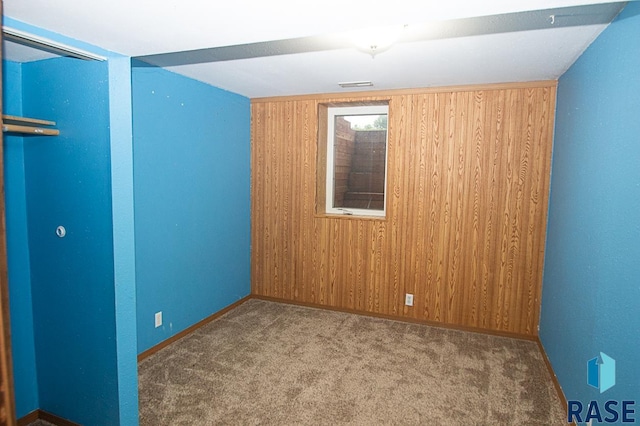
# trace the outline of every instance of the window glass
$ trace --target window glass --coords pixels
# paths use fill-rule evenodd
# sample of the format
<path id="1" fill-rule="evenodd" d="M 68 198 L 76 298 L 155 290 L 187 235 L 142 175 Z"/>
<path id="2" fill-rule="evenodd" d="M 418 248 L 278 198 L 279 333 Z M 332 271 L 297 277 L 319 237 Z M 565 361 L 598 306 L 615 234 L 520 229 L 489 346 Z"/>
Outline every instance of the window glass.
<path id="1" fill-rule="evenodd" d="M 332 107 L 328 109 L 327 152 L 327 200 L 326 213 L 384 216 L 385 206 L 388 108 L 387 104 L 371 106 L 343 107 Z"/>

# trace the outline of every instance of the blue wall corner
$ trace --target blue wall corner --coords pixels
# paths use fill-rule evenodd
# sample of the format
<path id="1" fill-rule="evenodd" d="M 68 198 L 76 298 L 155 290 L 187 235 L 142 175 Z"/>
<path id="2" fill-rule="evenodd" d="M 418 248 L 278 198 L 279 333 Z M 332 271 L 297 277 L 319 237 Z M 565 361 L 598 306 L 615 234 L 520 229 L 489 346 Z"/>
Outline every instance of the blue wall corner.
<path id="1" fill-rule="evenodd" d="M 138 351 L 142 352 L 249 294 L 250 290 L 250 103 L 249 99 L 158 68 L 133 66 L 134 167 Z M 154 328 L 154 313 L 163 311 L 163 326 Z"/>
<path id="2" fill-rule="evenodd" d="M 115 300 L 118 382 L 120 405 L 120 425 L 134 425 L 138 423 L 139 412 L 138 405 L 138 397 L 136 305 L 134 211 L 133 184 L 133 142 L 131 61 L 128 57 L 109 58 L 109 92 L 111 155 L 111 172 L 113 227 Z"/>
<path id="3" fill-rule="evenodd" d="M 640 45 L 640 3 L 632 2 L 622 12 L 559 80 L 546 253 L 540 328 L 540 338 L 567 398 L 587 403 L 591 400 L 636 400 L 636 421 L 640 418 L 640 273 Z M 603 352 L 616 360 L 617 372 L 616 385 L 601 395 L 598 390 L 587 385 L 587 361 Z"/>
<path id="4" fill-rule="evenodd" d="M 117 381 L 114 282 L 110 168 L 110 154 L 107 63 L 57 58 L 23 64 L 23 111 L 26 116 L 56 120 L 61 135 L 56 137 L 24 137 L 25 169 L 36 355 L 40 409 L 83 424 L 118 424 L 119 412 Z M 58 225 L 66 226 L 67 234 L 64 238 L 56 237 L 55 230 Z"/>
<path id="5" fill-rule="evenodd" d="M 7 253 L 8 261 L 11 337 L 16 414 L 19 419 L 39 407 L 34 336 L 27 217 L 24 152 L 23 147 L 24 138 L 18 135 L 5 134 L 3 139 L 4 143 L 4 176 L 5 188 Z M 3 114 L 22 116 L 22 71 L 21 64 L 3 60 Z"/>

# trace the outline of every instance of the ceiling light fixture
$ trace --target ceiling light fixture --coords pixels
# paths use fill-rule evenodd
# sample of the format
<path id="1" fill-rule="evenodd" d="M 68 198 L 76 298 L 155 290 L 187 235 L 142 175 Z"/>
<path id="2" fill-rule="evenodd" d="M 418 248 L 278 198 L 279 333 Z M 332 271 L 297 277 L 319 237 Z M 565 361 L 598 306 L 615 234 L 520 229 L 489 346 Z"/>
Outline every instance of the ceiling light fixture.
<path id="1" fill-rule="evenodd" d="M 345 82 L 339 83 L 337 84 L 343 88 L 349 88 L 366 87 L 370 87 L 374 84 L 370 81 L 356 81 L 352 82 Z"/>
<path id="2" fill-rule="evenodd" d="M 364 30 L 357 30 L 350 33 L 350 38 L 352 42 L 357 49 L 369 54 L 373 57 L 377 54 L 381 53 L 387 50 L 396 42 L 400 39 L 404 30 L 407 29 L 408 25 L 402 25 L 404 26 L 383 27 L 363 29 Z"/>

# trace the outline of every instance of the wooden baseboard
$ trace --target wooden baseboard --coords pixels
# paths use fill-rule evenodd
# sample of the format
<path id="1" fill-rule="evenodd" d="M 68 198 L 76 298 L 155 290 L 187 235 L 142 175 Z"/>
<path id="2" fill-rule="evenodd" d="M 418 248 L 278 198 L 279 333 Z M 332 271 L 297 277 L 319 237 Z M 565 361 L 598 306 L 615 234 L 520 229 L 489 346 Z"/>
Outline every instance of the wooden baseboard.
<path id="1" fill-rule="evenodd" d="M 252 297 L 249 295 L 228 306 L 180 332 L 139 354 L 137 357 L 138 362 L 139 362 L 174 342 L 191 333 L 199 328 L 216 319 L 250 299 Z"/>
<path id="2" fill-rule="evenodd" d="M 243 298 L 182 331 L 139 354 L 137 358 L 139 362 L 160 350 L 228 312 L 250 299 L 257 299 L 308 307 L 312 308 L 336 311 L 405 322 L 420 324 L 449 329 L 506 337 L 539 342 L 538 337 L 534 336 L 515 333 L 491 330 L 447 324 L 435 321 L 421 320 L 362 311 L 344 308 L 339 308 L 323 305 L 300 302 L 252 294 Z"/>
<path id="3" fill-rule="evenodd" d="M 40 410 L 34 410 L 25 416 L 17 420 L 17 426 L 25 426 L 39 419 L 39 414 Z"/>
<path id="4" fill-rule="evenodd" d="M 560 400 L 563 405 L 563 409 L 565 414 L 565 419 L 567 415 L 567 410 L 568 406 L 566 397 L 559 382 L 544 348 L 539 338 L 537 338 L 536 341 L 545 363 L 548 371 L 551 377 L 558 396 Z M 575 425 L 577 423 L 573 422 L 569 424 Z"/>
<path id="5" fill-rule="evenodd" d="M 491 335 L 520 339 L 520 340 L 537 341 L 537 336 L 508 332 L 448 324 L 436 321 L 422 320 L 412 318 L 402 317 L 344 308 L 340 308 L 317 304 L 308 303 L 304 302 L 300 302 L 258 295 L 251 295 L 252 298 L 275 302 L 307 307 L 348 313 L 373 317 L 397 321 L 426 325 L 434 327 Z"/>
<path id="6" fill-rule="evenodd" d="M 81 426 L 76 423 L 53 414 L 39 409 L 33 411 L 25 416 L 17 420 L 17 426 L 25 426 L 40 419 L 48 422 L 53 424 L 57 426 Z"/>

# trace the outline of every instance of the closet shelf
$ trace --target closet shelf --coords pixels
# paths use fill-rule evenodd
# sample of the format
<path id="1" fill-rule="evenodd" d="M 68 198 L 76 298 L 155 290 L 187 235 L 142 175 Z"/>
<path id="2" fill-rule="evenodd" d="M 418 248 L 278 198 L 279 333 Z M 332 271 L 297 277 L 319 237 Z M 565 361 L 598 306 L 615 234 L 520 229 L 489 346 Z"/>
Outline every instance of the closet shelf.
<path id="1" fill-rule="evenodd" d="M 2 115 L 2 128 L 3 132 L 8 132 L 28 134 L 37 135 L 56 136 L 60 134 L 60 130 L 53 128 L 42 127 L 44 126 L 55 126 L 56 122 L 32 118 L 22 117 L 7 115 Z"/>

